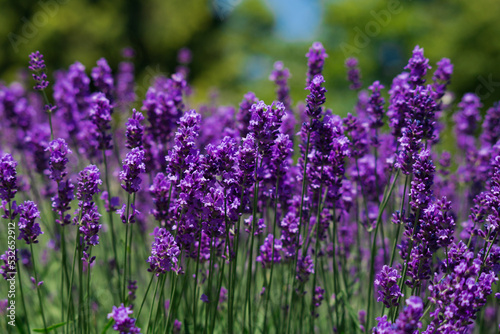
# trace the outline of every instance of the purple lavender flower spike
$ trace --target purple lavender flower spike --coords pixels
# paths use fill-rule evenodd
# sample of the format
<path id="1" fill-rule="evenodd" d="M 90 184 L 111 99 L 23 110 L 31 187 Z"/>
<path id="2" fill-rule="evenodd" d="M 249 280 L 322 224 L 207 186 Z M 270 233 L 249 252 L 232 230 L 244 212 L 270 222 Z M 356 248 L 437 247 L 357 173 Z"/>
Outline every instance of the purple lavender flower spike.
<path id="1" fill-rule="evenodd" d="M 173 271 L 179 274 L 180 268 L 178 265 L 178 257 L 180 254 L 180 250 L 173 236 L 164 228 L 158 228 L 157 226 L 152 234 L 154 237 L 154 241 L 152 245 L 151 254 L 147 261 L 150 265 L 149 271 L 154 273 L 158 276 L 169 271 Z"/>
<path id="2" fill-rule="evenodd" d="M 269 234 L 265 239 L 263 245 L 260 246 L 260 255 L 257 256 L 256 261 L 261 263 L 264 268 L 271 268 L 272 262 L 277 263 L 281 262 L 281 257 L 280 253 L 281 249 L 281 240 L 274 238 L 272 234 Z M 273 255 L 273 242 L 274 244 L 274 258 Z"/>
<path id="3" fill-rule="evenodd" d="M 112 137 L 109 131 L 111 128 L 111 121 L 112 107 L 108 98 L 102 93 L 96 93 L 91 96 L 91 101 L 90 118 L 95 127 L 94 131 L 95 137 L 98 143 L 97 150 L 108 150 L 112 149 Z"/>
<path id="4" fill-rule="evenodd" d="M 307 80 L 306 84 L 309 86 L 314 77 L 322 73 L 323 68 L 325 59 L 328 57 L 323 46 L 321 42 L 314 42 L 312 46 L 306 56 L 308 59 L 308 65 Z"/>
<path id="5" fill-rule="evenodd" d="M 109 101 L 113 101 L 114 85 L 114 81 L 111 70 L 106 60 L 107 59 L 102 58 L 97 61 L 97 66 L 92 69 L 91 76 L 93 80 L 95 86 L 100 92 L 104 93 L 106 97 Z"/>
<path id="6" fill-rule="evenodd" d="M 478 96 L 472 93 L 466 93 L 462 98 L 461 102 L 458 104 L 459 110 L 454 115 L 456 137 L 458 146 L 461 150 L 468 151 L 475 150 L 476 141 L 475 136 L 478 130 L 480 120 L 481 122 L 480 108 L 483 106 Z"/>
<path id="7" fill-rule="evenodd" d="M 416 211 L 426 208 L 432 197 L 432 187 L 434 180 L 435 167 L 430 157 L 430 153 L 428 150 L 424 150 L 419 153 L 413 166 L 414 179 L 411 183 L 411 189 L 410 191 L 411 199 L 410 203 L 412 208 Z"/>
<path id="8" fill-rule="evenodd" d="M 274 68 L 269 77 L 269 79 L 275 83 L 277 87 L 277 97 L 278 101 L 282 102 L 286 110 L 290 110 L 291 105 L 291 101 L 289 93 L 289 88 L 287 82 L 290 76 L 290 73 L 288 69 L 284 67 L 283 63 L 280 61 L 274 62 Z"/>
<path id="9" fill-rule="evenodd" d="M 165 226 L 166 222 L 168 218 L 169 200 L 170 182 L 167 178 L 163 173 L 158 173 L 154 179 L 152 184 L 149 189 L 149 191 L 153 199 L 154 207 L 151 212 L 157 221 L 160 222 L 160 226 Z"/>
<path id="10" fill-rule="evenodd" d="M 16 265 L 18 261 L 17 251 L 7 250 L 4 254 L 0 255 L 0 260 L 4 262 L 2 263 L 5 263 L 0 266 L 0 275 L 6 280 L 14 278 L 17 271 Z"/>
<path id="11" fill-rule="evenodd" d="M 447 87 L 451 80 L 451 76 L 453 73 L 453 65 L 449 58 L 442 58 L 437 64 L 437 68 L 433 76 L 433 87 L 435 94 L 435 100 L 441 99 L 444 95 L 446 91 L 446 87 Z"/>
<path id="12" fill-rule="evenodd" d="M 480 137 L 481 142 L 483 146 L 487 147 L 491 147 L 495 145 L 500 138 L 500 103 L 496 102 L 493 107 L 489 108 L 486 113 L 484 121 L 482 125 L 483 131 Z"/>
<path id="13" fill-rule="evenodd" d="M 253 92 L 249 92 L 245 94 L 243 99 L 239 106 L 239 111 L 237 115 L 238 125 L 238 130 L 242 139 L 250 132 L 248 128 L 250 123 L 251 118 L 251 114 L 250 110 L 255 103 L 259 102 L 259 101 Z"/>
<path id="14" fill-rule="evenodd" d="M 376 275 L 376 278 L 374 282 L 375 286 L 378 287 L 378 295 L 377 302 L 382 302 L 388 308 L 399 305 L 398 301 L 403 295 L 399 286 L 398 285 L 398 279 L 402 277 L 397 270 L 386 265 L 384 265 L 380 273 Z"/>
<path id="15" fill-rule="evenodd" d="M 120 172 L 119 177 L 122 183 L 122 188 L 130 194 L 138 192 L 141 189 L 140 185 L 142 181 L 140 174 L 145 173 L 144 155 L 144 151 L 136 147 L 129 152 L 126 156 L 122 163 L 123 165 L 123 170 Z"/>
<path id="16" fill-rule="evenodd" d="M 72 153 L 64 139 L 59 138 L 50 142 L 48 147 L 45 150 L 50 152 L 49 169 L 49 177 L 53 180 L 59 183 L 67 174 L 66 166 L 68 162 L 67 155 Z"/>
<path id="17" fill-rule="evenodd" d="M 135 102 L 136 96 L 135 92 L 134 71 L 134 65 L 132 62 L 124 61 L 119 63 L 117 76 L 116 91 L 117 103 L 121 105 L 124 110 L 130 103 Z"/>
<path id="18" fill-rule="evenodd" d="M 349 88 L 352 90 L 357 90 L 361 88 L 362 84 L 360 80 L 361 77 L 359 68 L 358 67 L 358 61 L 356 58 L 352 57 L 346 60 L 345 65 L 348 71 L 347 72 L 347 80 L 352 83 L 351 84 Z"/>
<path id="19" fill-rule="evenodd" d="M 400 150 L 396 158 L 395 167 L 401 169 L 401 172 L 407 175 L 411 173 L 416 157 L 419 151 L 423 146 L 421 141 L 422 137 L 422 132 L 420 127 L 417 122 L 412 122 L 408 127 L 403 129 L 403 135 L 400 139 Z"/>
<path id="20" fill-rule="evenodd" d="M 31 201 L 26 201 L 19 206 L 19 216 L 20 216 L 18 225 L 20 232 L 18 239 L 24 239 L 27 244 L 38 243 L 37 239 L 39 235 L 43 234 L 38 223 L 35 222 L 36 218 L 40 218 L 40 213 L 35 203 Z"/>
<path id="21" fill-rule="evenodd" d="M 4 154 L 0 160 L 0 200 L 10 202 L 14 197 L 17 191 L 17 173 L 16 169 L 17 165 L 17 161 L 14 160 L 11 154 Z"/>
<path id="22" fill-rule="evenodd" d="M 98 211 L 96 204 L 92 202 L 87 206 L 83 212 L 79 229 L 83 236 L 83 240 L 84 240 L 87 246 L 94 246 L 99 244 L 99 238 L 98 234 L 102 226 L 99 222 L 101 215 Z"/>
<path id="23" fill-rule="evenodd" d="M 429 61 L 428 59 L 424 57 L 424 50 L 417 45 L 414 49 L 412 56 L 409 61 L 407 66 L 403 69 L 410 69 L 410 75 L 409 80 L 413 85 L 413 87 L 424 84 L 425 82 L 425 75 L 427 74 L 427 70 L 432 67 L 428 65 Z"/>
<path id="24" fill-rule="evenodd" d="M 133 111 L 132 117 L 127 120 L 126 127 L 126 136 L 127 140 L 126 143 L 126 147 L 130 149 L 137 148 L 143 148 L 143 141 L 144 127 L 141 122 L 144 120 L 144 116 L 134 108 Z"/>
<path id="25" fill-rule="evenodd" d="M 76 197 L 80 202 L 81 206 L 87 205 L 91 202 L 94 195 L 100 192 L 99 186 L 102 184 L 102 180 L 100 178 L 100 172 L 98 168 L 94 165 L 90 165 L 80 172 L 77 179 L 78 184 Z"/>
<path id="26" fill-rule="evenodd" d="M 369 117 L 370 125 L 371 129 L 377 129 L 383 126 L 384 108 L 385 99 L 381 95 L 381 90 L 385 88 L 379 81 L 375 81 L 369 88 L 372 92 L 372 93 L 368 102 L 366 112 Z"/>
<path id="27" fill-rule="evenodd" d="M 48 87 L 49 81 L 47 80 L 47 76 L 45 72 L 45 61 L 43 60 L 43 56 L 38 50 L 30 55 L 29 69 L 34 72 L 32 76 L 36 83 L 34 87 L 35 90 L 43 90 Z"/>
<path id="28" fill-rule="evenodd" d="M 136 327 L 136 319 L 130 317 L 133 312 L 130 307 L 126 307 L 122 303 L 120 307 L 113 306 L 112 313 L 109 313 L 107 317 L 108 319 L 112 318 L 114 321 L 113 330 L 120 332 L 120 334 L 124 333 L 131 334 L 140 334 L 141 331 L 140 328 Z"/>
<path id="29" fill-rule="evenodd" d="M 322 110 L 321 106 L 325 103 L 326 99 L 325 94 L 328 91 L 323 87 L 321 86 L 325 81 L 322 75 L 318 75 L 313 78 L 311 82 L 306 89 L 310 91 L 310 93 L 306 99 L 307 106 L 306 107 L 306 113 L 310 118 L 319 119 L 321 115 Z"/>

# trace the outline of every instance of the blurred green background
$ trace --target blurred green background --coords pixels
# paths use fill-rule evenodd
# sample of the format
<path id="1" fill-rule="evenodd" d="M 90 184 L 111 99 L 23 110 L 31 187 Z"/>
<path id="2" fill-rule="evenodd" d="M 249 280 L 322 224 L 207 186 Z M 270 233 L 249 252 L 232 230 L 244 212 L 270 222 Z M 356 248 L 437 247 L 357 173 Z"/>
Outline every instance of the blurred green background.
<path id="1" fill-rule="evenodd" d="M 330 55 L 325 66 L 328 94 L 327 106 L 342 115 L 351 110 L 355 102 L 356 94 L 349 91 L 345 77 L 344 60 L 351 55 L 359 57 L 365 87 L 378 78 L 388 87 L 394 76 L 402 71 L 415 45 L 423 46 L 432 66 L 443 57 L 449 57 L 456 67 L 450 89 L 459 96 L 466 92 L 477 92 L 483 99 L 485 106 L 489 106 L 500 97 L 500 45 L 497 41 L 500 34 L 500 0 L 385 1 L 363 0 L 145 0 L 38 0 L 0 0 L 0 78 L 8 82 L 18 77 L 19 69 L 27 66 L 29 53 L 38 49 L 44 54 L 49 71 L 67 67 L 76 60 L 82 62 L 89 72 L 99 57 L 106 57 L 114 71 L 121 60 L 121 48 L 131 45 L 136 51 L 136 67 L 139 99 L 143 98 L 151 77 L 159 73 L 169 74 L 176 68 L 176 51 L 185 46 L 193 50 L 190 79 L 195 91 L 193 102 L 207 101 L 213 88 L 217 87 L 221 103 L 238 104 L 246 91 L 252 90 L 262 99 L 268 102 L 274 98 L 274 85 L 267 79 L 275 60 L 282 60 L 291 71 L 291 92 L 294 103 L 303 100 L 307 94 L 304 90 L 306 66 L 305 54 L 313 41 L 321 41 Z"/>

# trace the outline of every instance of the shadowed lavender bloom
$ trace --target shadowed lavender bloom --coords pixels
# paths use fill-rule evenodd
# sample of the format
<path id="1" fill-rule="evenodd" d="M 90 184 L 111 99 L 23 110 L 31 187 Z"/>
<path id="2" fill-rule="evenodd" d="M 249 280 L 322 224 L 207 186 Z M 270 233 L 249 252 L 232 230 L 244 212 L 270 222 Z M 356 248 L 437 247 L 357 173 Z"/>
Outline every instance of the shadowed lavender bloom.
<path id="1" fill-rule="evenodd" d="M 151 195 L 153 200 L 154 207 L 151 212 L 155 218 L 160 224 L 160 226 L 164 227 L 167 221 L 169 212 L 168 213 L 170 196 L 169 191 L 170 191 L 171 183 L 163 173 L 158 173 L 155 177 L 152 184 L 149 189 Z"/>
<path id="2" fill-rule="evenodd" d="M 319 315 L 316 311 L 321 305 L 322 301 L 324 300 L 324 296 L 325 290 L 319 286 L 316 286 L 314 290 L 313 300 L 314 306 L 314 310 L 312 313 L 313 316 L 317 318 Z"/>
<path id="3" fill-rule="evenodd" d="M 113 99 L 114 87 L 114 82 L 111 70 L 105 58 L 102 58 L 97 61 L 97 66 L 92 69 L 91 74 L 95 87 L 101 92 L 105 94 L 106 98 L 110 101 L 114 100 Z"/>
<path id="4" fill-rule="evenodd" d="M 154 241 L 152 244 L 151 254 L 147 261 L 150 265 L 149 271 L 154 273 L 158 276 L 172 270 L 178 274 L 181 269 L 178 265 L 178 257 L 180 254 L 180 250 L 172 235 L 164 228 L 155 227 L 154 232 L 150 235 L 154 235 Z"/>
<path id="5" fill-rule="evenodd" d="M 253 133 L 256 140 L 259 151 L 263 157 L 267 158 L 270 156 L 271 148 L 278 135 L 285 109 L 281 102 L 275 102 L 271 105 L 266 105 L 264 101 L 260 101 L 252 106 L 250 111 L 252 115 L 248 129 Z"/>
<path id="6" fill-rule="evenodd" d="M 455 130 L 457 140 L 457 144 L 460 149 L 467 151 L 475 149 L 475 135 L 478 129 L 481 120 L 480 109 L 482 105 L 478 96 L 472 93 L 466 93 L 463 97 L 460 103 L 458 103 L 459 110 L 454 114 Z"/>
<path id="7" fill-rule="evenodd" d="M 144 151 L 136 147 L 126 154 L 126 156 L 122 163 L 123 165 L 123 169 L 119 175 L 120 180 L 122 183 L 121 185 L 124 190 L 130 194 L 138 192 L 141 188 L 140 185 L 142 181 L 140 174 L 145 172 L 144 155 Z"/>
<path id="8" fill-rule="evenodd" d="M 173 325 L 173 330 L 172 328 L 173 334 L 180 334 L 181 332 L 182 326 L 182 322 L 177 319 L 175 319 Z"/>
<path id="9" fill-rule="evenodd" d="M 111 128 L 111 121 L 112 107 L 109 101 L 103 93 L 96 93 L 91 96 L 90 101 L 91 101 L 90 118 L 95 127 L 94 132 L 95 138 L 98 143 L 97 149 L 102 150 L 108 150 L 112 149 L 112 135 L 108 132 Z"/>
<path id="10" fill-rule="evenodd" d="M 17 170 L 16 172 L 17 162 L 13 159 L 12 155 L 7 153 L 0 158 L 0 199 L 3 201 L 10 202 L 14 197 L 17 191 Z"/>
<path id="11" fill-rule="evenodd" d="M 310 91 L 310 93 L 306 99 L 306 113 L 310 118 L 319 119 L 321 116 L 322 109 L 321 105 L 325 103 L 326 99 L 325 94 L 328 91 L 323 87 L 321 86 L 325 81 L 322 75 L 316 75 L 305 89 Z"/>
<path id="12" fill-rule="evenodd" d="M 442 58 L 437 64 L 437 68 L 433 76 L 433 89 L 435 93 L 435 101 L 440 99 L 445 95 L 447 85 L 450 83 L 451 77 L 453 73 L 453 65 L 449 58 Z"/>
<path id="13" fill-rule="evenodd" d="M 237 116 L 238 125 L 238 129 L 241 138 L 246 137 L 249 132 L 249 128 L 250 122 L 252 115 L 250 110 L 254 104 L 260 102 L 253 92 L 249 92 L 245 94 L 243 99 L 239 106 L 239 110 Z"/>
<path id="14" fill-rule="evenodd" d="M 322 73 L 323 68 L 325 59 L 328 57 L 323 46 L 321 42 L 314 42 L 312 46 L 306 56 L 308 59 L 308 65 L 307 80 L 306 84 L 309 86 L 314 77 Z"/>
<path id="15" fill-rule="evenodd" d="M 385 100 L 381 95 L 381 91 L 384 87 L 379 81 L 375 81 L 368 89 L 372 92 L 369 100 L 367 106 L 366 112 L 369 118 L 370 126 L 373 129 L 378 129 L 384 125 L 383 119 L 384 115 L 384 108 Z"/>
<path id="16" fill-rule="evenodd" d="M 94 246 L 99 244 L 99 238 L 98 234 L 102 226 L 99 222 L 101 215 L 98 211 L 97 205 L 93 202 L 86 206 L 81 217 L 79 229 L 83 236 L 83 240 L 84 240 L 87 246 Z M 92 262 L 94 258 L 90 259 L 90 263 Z"/>
<path id="17" fill-rule="evenodd" d="M 361 77 L 359 68 L 358 67 L 358 62 L 357 58 L 352 57 L 347 59 L 345 63 L 345 67 L 347 68 L 347 80 L 352 84 L 348 87 L 352 90 L 357 90 L 361 88 L 362 84 L 360 80 Z"/>
<path id="18" fill-rule="evenodd" d="M 387 114 L 389 121 L 389 125 L 391 128 L 393 137 L 397 140 L 401 137 L 402 131 L 406 123 L 407 101 L 409 99 L 411 86 L 408 81 L 410 75 L 406 72 L 403 72 L 394 78 L 389 92 L 390 98 Z"/>
<path id="19" fill-rule="evenodd" d="M 133 304 L 130 303 L 136 299 L 136 295 L 135 295 L 137 288 L 137 281 L 135 280 L 129 280 L 128 283 L 127 287 L 128 295 L 128 302 L 130 305 L 131 310 L 133 308 Z"/>
<path id="20" fill-rule="evenodd" d="M 11 251 L 12 250 L 7 250 L 4 254 L 0 255 L 0 260 L 4 262 L 3 263 L 0 267 L 0 275 L 2 275 L 5 280 L 15 278 L 15 276 L 17 272 L 16 265 L 18 261 L 17 252 Z"/>
<path id="21" fill-rule="evenodd" d="M 113 330 L 120 332 L 120 334 L 140 334 L 141 331 L 140 328 L 136 327 L 136 319 L 130 317 L 133 312 L 130 307 L 126 307 L 122 303 L 120 307 L 113 306 L 112 313 L 109 313 L 107 317 L 108 319 L 112 318 L 114 321 Z"/>
<path id="22" fill-rule="evenodd" d="M 406 117 L 407 126 L 411 122 L 417 121 L 420 128 L 421 128 L 423 139 L 434 140 L 435 134 L 435 126 L 436 122 L 435 115 L 437 109 L 437 105 L 432 96 L 433 92 L 432 91 L 431 86 L 423 87 L 425 86 L 419 86 L 414 90 L 412 91 L 411 96 L 407 102 Z"/>
<path id="23" fill-rule="evenodd" d="M 276 92 L 278 101 L 282 102 L 286 110 L 290 110 L 291 105 L 291 101 L 289 93 L 289 88 L 287 82 L 290 76 L 289 70 L 286 68 L 284 68 L 283 62 L 279 61 L 274 63 L 274 69 L 269 76 L 269 80 L 273 81 L 276 84 L 277 88 Z"/>
<path id="24" fill-rule="evenodd" d="M 297 279 L 302 283 L 308 282 L 310 274 L 314 274 L 314 265 L 312 257 L 308 255 L 304 257 L 300 256 L 297 263 L 296 274 L 297 272 Z"/>
<path id="25" fill-rule="evenodd" d="M 399 315 L 394 324 L 387 320 L 387 315 L 377 318 L 378 323 L 377 326 L 372 329 L 372 334 L 418 334 L 422 324 L 420 320 L 423 314 L 423 303 L 420 297 L 411 296 L 406 302 L 407 305 Z"/>
<path id="26" fill-rule="evenodd" d="M 192 53 L 190 49 L 186 47 L 179 49 L 177 56 L 177 61 L 181 64 L 187 64 L 191 63 L 192 59 Z"/>
<path id="27" fill-rule="evenodd" d="M 35 203 L 31 201 L 26 201 L 19 206 L 19 216 L 20 216 L 18 225 L 20 232 L 18 239 L 24 239 L 27 244 L 38 243 L 37 237 L 45 232 L 41 231 L 39 224 L 35 222 L 36 218 L 40 218 L 40 213 Z"/>
<path id="28" fill-rule="evenodd" d="M 121 222 L 125 224 L 128 223 L 134 224 L 136 222 L 136 218 L 140 213 L 136 208 L 134 204 L 131 204 L 130 207 L 128 217 L 127 219 L 127 208 L 126 204 L 123 204 L 121 208 L 121 209 L 116 210 L 116 213 L 120 215 Z"/>
<path id="29" fill-rule="evenodd" d="M 428 150 L 424 150 L 417 155 L 416 160 L 413 166 L 413 173 L 414 177 L 411 183 L 411 188 L 410 193 L 411 199 L 410 204 L 413 210 L 418 211 L 426 208 L 432 197 L 432 190 L 431 188 L 434 182 L 435 167 L 430 157 L 430 153 Z"/>
<path id="30" fill-rule="evenodd" d="M 398 279 L 402 277 L 397 270 L 386 265 L 384 265 L 380 273 L 376 275 L 374 283 L 375 287 L 378 287 L 378 295 L 377 302 L 382 302 L 388 308 L 399 305 L 398 301 L 400 297 L 404 297 L 398 284 Z"/>
<path id="31" fill-rule="evenodd" d="M 49 177 L 53 180 L 59 183 L 67 174 L 66 166 L 68 162 L 67 155 L 72 153 L 64 139 L 59 138 L 50 142 L 48 147 L 44 150 L 50 152 L 49 169 Z"/>
<path id="32" fill-rule="evenodd" d="M 46 69 L 45 63 L 43 59 L 43 55 L 38 51 L 30 54 L 30 63 L 29 61 L 30 66 L 28 68 L 33 71 L 32 76 L 36 83 L 34 87 L 35 90 L 43 90 L 48 87 L 49 81 L 47 80 L 47 76 L 45 72 L 45 67 Z"/>
<path id="33" fill-rule="evenodd" d="M 141 124 L 144 119 L 144 116 L 134 108 L 132 117 L 127 120 L 126 127 L 126 136 L 127 140 L 126 143 L 126 147 L 130 149 L 137 148 L 142 148 L 142 143 L 143 139 L 144 129 L 143 125 Z"/>
<path id="34" fill-rule="evenodd" d="M 116 79 L 116 91 L 117 103 L 121 105 L 124 108 L 131 103 L 135 101 L 136 95 L 134 90 L 135 86 L 134 77 L 134 65 L 132 62 L 124 61 L 119 63 L 118 67 L 118 71 Z M 111 82 L 111 90 L 112 88 L 113 82 Z"/>
<path id="35" fill-rule="evenodd" d="M 480 137 L 481 142 L 484 147 L 491 147 L 495 145 L 500 138 L 500 103 L 496 102 L 493 107 L 489 108 L 486 113 L 484 121 L 482 125 L 483 131 Z"/>
<path id="36" fill-rule="evenodd" d="M 256 256 L 256 261 L 261 263 L 263 268 L 271 268 L 272 262 L 277 263 L 281 262 L 281 257 L 280 253 L 282 245 L 280 239 L 275 239 L 273 235 L 269 234 L 265 239 L 263 245 L 260 246 L 260 255 Z M 274 244 L 274 258 L 273 255 L 273 242 Z"/>
<path id="37" fill-rule="evenodd" d="M 424 50 L 417 45 L 414 49 L 412 56 L 409 60 L 408 65 L 404 69 L 410 70 L 409 80 L 413 85 L 413 87 L 424 84 L 425 82 L 425 75 L 427 74 L 427 70 L 432 67 L 428 65 L 429 61 L 428 59 L 424 57 Z"/>
<path id="38" fill-rule="evenodd" d="M 32 128 L 28 130 L 24 139 L 26 146 L 26 151 L 32 153 L 34 165 L 37 173 L 42 174 L 46 173 L 49 163 L 49 154 L 45 151 L 48 145 L 50 140 L 50 127 L 46 124 L 34 124 Z"/>
<path id="39" fill-rule="evenodd" d="M 355 158 L 360 158 L 366 155 L 369 149 L 368 130 L 368 123 L 362 123 L 359 118 L 355 117 L 350 113 L 348 113 L 347 117 L 343 119 L 344 133 L 348 136 L 349 140 L 351 157 Z"/>
<path id="40" fill-rule="evenodd" d="M 279 133 L 271 149 L 272 151 L 271 164 L 272 168 L 271 172 L 274 177 L 278 177 L 282 178 L 286 173 L 289 168 L 290 162 L 288 159 L 293 151 L 293 143 L 286 134 Z"/>

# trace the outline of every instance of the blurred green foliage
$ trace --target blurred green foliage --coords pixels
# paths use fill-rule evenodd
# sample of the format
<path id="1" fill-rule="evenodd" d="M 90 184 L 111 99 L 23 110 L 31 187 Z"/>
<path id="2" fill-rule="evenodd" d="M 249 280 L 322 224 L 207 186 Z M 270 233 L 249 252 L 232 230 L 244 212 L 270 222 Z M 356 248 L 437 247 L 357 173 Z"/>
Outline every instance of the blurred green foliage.
<path id="1" fill-rule="evenodd" d="M 301 0 L 306 1 L 320 1 L 319 28 L 312 32 L 310 40 L 286 40 L 277 33 L 276 13 L 269 4 L 276 2 L 286 5 L 287 1 L 271 0 L 130 0 L 126 1 L 104 0 L 0 0 L 0 76 L 5 82 L 17 78 L 18 69 L 26 67 L 29 53 L 39 49 L 45 56 L 49 71 L 67 67 L 76 60 L 82 62 L 89 71 L 99 57 L 106 57 L 114 70 L 121 59 L 121 48 L 131 46 L 137 51 L 136 64 L 139 99 L 143 97 L 152 76 L 159 73 L 171 73 L 176 67 L 176 51 L 187 45 L 194 53 L 190 78 L 196 93 L 192 99 L 195 104 L 206 100 L 216 86 L 222 103 L 238 103 L 245 92 L 251 90 L 267 102 L 274 98 L 274 86 L 267 78 L 275 60 L 282 60 L 292 73 L 290 82 L 292 98 L 295 103 L 304 99 L 306 95 L 304 88 L 306 65 L 305 54 L 313 40 L 319 40 L 324 44 L 330 56 L 325 66 L 328 94 L 327 105 L 342 115 L 351 110 L 357 95 L 349 90 L 345 78 L 344 62 L 348 54 L 346 48 L 359 58 L 365 87 L 379 78 L 388 88 L 394 76 L 402 71 L 415 45 L 423 46 L 433 68 L 439 59 L 447 56 L 456 66 L 451 88 L 459 96 L 468 91 L 479 92 L 487 107 L 500 97 L 500 67 L 497 60 L 500 53 L 500 44 L 495 41 L 500 32 L 500 22 L 497 18 L 500 8 L 500 2 L 496 0 L 478 0 L 473 2 L 464 0 L 393 0 L 385 1 L 363 0 Z M 289 24 L 301 25 L 300 19 Z"/>

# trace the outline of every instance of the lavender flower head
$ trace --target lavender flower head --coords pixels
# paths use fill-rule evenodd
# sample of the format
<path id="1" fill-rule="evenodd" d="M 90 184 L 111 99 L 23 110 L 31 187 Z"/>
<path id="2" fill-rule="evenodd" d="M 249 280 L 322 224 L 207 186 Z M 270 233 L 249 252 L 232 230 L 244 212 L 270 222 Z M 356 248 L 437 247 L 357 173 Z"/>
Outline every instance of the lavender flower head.
<path id="1" fill-rule="evenodd" d="M 17 161 L 14 160 L 11 154 L 4 154 L 0 160 L 0 199 L 7 202 L 11 201 L 14 197 L 17 191 L 17 173 L 16 169 L 17 165 Z"/>
<path id="2" fill-rule="evenodd" d="M 456 132 L 457 132 L 457 139 L 460 139 L 460 135 L 474 135 L 477 131 L 479 123 L 481 120 L 480 112 L 480 108 L 483 106 L 481 102 L 479 97 L 475 94 L 471 93 L 466 93 L 462 98 L 461 102 L 458 104 L 459 110 L 454 116 Z"/>
<path id="3" fill-rule="evenodd" d="M 429 61 L 428 59 L 424 57 L 424 50 L 417 45 L 414 49 L 411 57 L 408 64 L 404 69 L 410 69 L 410 75 L 409 80 L 414 86 L 421 85 L 426 82 L 424 78 L 427 73 L 427 70 L 432 67 L 428 65 Z"/>
<path id="4" fill-rule="evenodd" d="M 423 210 L 430 203 L 432 196 L 432 190 L 431 188 L 434 182 L 435 167 L 431 159 L 429 150 L 424 150 L 419 153 L 413 166 L 413 170 L 414 178 L 411 183 L 411 189 L 410 191 L 411 199 L 410 203 L 412 208 L 416 211 L 419 209 Z"/>
<path id="5" fill-rule="evenodd" d="M 50 142 L 46 150 L 50 152 L 49 169 L 49 177 L 53 180 L 59 183 L 67 174 L 66 167 L 68 160 L 67 155 L 73 152 L 68 148 L 68 146 L 63 138 L 59 138 Z"/>
<path id="6" fill-rule="evenodd" d="M 306 111 L 307 115 L 311 118 L 319 119 L 321 115 L 322 108 L 321 107 L 325 102 L 326 99 L 325 94 L 328 91 L 323 87 L 321 86 L 325 81 L 322 75 L 315 76 L 306 89 L 310 91 L 310 93 L 306 99 L 307 106 L 306 107 Z"/>
<path id="7" fill-rule="evenodd" d="M 358 61 L 356 58 L 352 57 L 346 60 L 345 65 L 348 71 L 347 72 L 347 80 L 352 83 L 351 84 L 349 88 L 352 90 L 357 90 L 361 88 L 362 84 L 360 80 L 360 71 L 358 67 Z"/>
<path id="8" fill-rule="evenodd" d="M 147 261 L 150 265 L 149 271 L 154 273 L 158 276 L 172 270 L 179 274 L 180 268 L 178 265 L 178 257 L 180 254 L 180 250 L 173 236 L 164 228 L 158 228 L 157 226 L 152 234 L 154 237 L 154 241 L 152 245 L 151 254 Z"/>
<path id="9" fill-rule="evenodd" d="M 102 93 L 96 93 L 91 96 L 91 101 L 90 118 L 95 127 L 95 136 L 98 143 L 97 149 L 102 150 L 108 150 L 112 149 L 112 143 L 111 141 L 112 137 L 109 131 L 111 128 L 111 119 L 112 107 L 108 98 Z"/>
<path id="10" fill-rule="evenodd" d="M 435 99 L 437 100 L 443 97 L 445 93 L 447 85 L 451 82 L 451 76 L 453 73 L 453 65 L 449 58 L 442 58 L 437 64 L 437 68 L 433 76 L 433 82 L 434 80 L 433 86 L 435 93 Z"/>
<path id="11" fill-rule="evenodd" d="M 263 268 L 270 268 L 273 262 L 278 264 L 281 260 L 280 252 L 282 247 L 281 239 L 275 239 L 273 235 L 269 234 L 264 241 L 263 245 L 260 246 L 260 255 L 256 259 L 257 262 L 261 262 Z M 273 254 L 273 243 L 274 245 L 274 257 Z"/>
<path id="12" fill-rule="evenodd" d="M 183 48 L 182 48 L 178 51 L 177 58 L 178 62 L 185 65 L 191 63 L 192 59 L 192 53 L 190 49 L 185 47 Z"/>
<path id="13" fill-rule="evenodd" d="M 33 71 L 32 76 L 36 83 L 34 87 L 35 90 L 43 90 L 48 87 L 49 81 L 47 80 L 47 76 L 45 72 L 45 62 L 43 59 L 43 55 L 38 51 L 30 54 L 30 60 L 29 64 L 30 64 L 28 68 Z"/>
<path id="14" fill-rule="evenodd" d="M 375 81 L 369 88 L 372 92 L 372 93 L 368 102 L 366 111 L 369 117 L 370 123 L 370 128 L 377 129 L 383 126 L 384 108 L 385 99 L 381 95 L 381 91 L 384 87 L 379 81 Z"/>
<path id="15" fill-rule="evenodd" d="M 102 183 L 102 180 L 100 178 L 100 172 L 98 168 L 94 165 L 90 165 L 80 172 L 77 179 L 78 184 L 76 197 L 80 201 L 82 206 L 91 202 L 93 195 L 99 192 L 99 187 Z"/>
<path id="16" fill-rule="evenodd" d="M 4 262 L 5 263 L 0 266 L 0 275 L 6 280 L 14 278 L 17 271 L 16 269 L 16 265 L 19 259 L 18 259 L 17 255 L 17 251 L 9 250 L 7 250 L 4 254 L 0 255 L 0 260 Z"/>
<path id="17" fill-rule="evenodd" d="M 35 222 L 36 218 L 40 218 L 40 213 L 35 203 L 31 201 L 26 201 L 19 206 L 19 214 L 20 218 L 18 224 L 20 232 L 18 239 L 24 239 L 27 244 L 38 243 L 37 239 L 39 235 L 43 234 L 38 223 Z"/>
<path id="18" fill-rule="evenodd" d="M 106 98 L 109 100 L 113 100 L 113 93 L 114 81 L 111 70 L 105 58 L 102 58 L 97 61 L 97 66 L 92 69 L 91 76 L 97 89 L 101 92 L 105 94 Z"/>
<path id="19" fill-rule="evenodd" d="M 290 73 L 288 69 L 284 67 L 283 62 L 278 61 L 274 63 L 274 68 L 269 77 L 269 81 L 270 80 L 276 83 L 277 89 L 277 97 L 278 101 L 282 102 L 286 110 L 290 110 L 290 106 L 291 102 L 289 94 L 289 88 L 287 82 L 288 78 L 290 77 Z"/>
<path id="20" fill-rule="evenodd" d="M 145 173 L 144 155 L 144 151 L 136 147 L 132 151 L 128 153 L 123 161 L 123 170 L 120 172 L 119 177 L 122 183 L 122 188 L 130 194 L 137 192 L 141 189 L 140 185 L 142 181 L 140 177 L 140 173 Z"/>
<path id="21" fill-rule="evenodd" d="M 112 318 L 116 324 L 112 325 L 114 330 L 124 334 L 139 334 L 141 329 L 136 327 L 136 319 L 130 317 L 133 312 L 130 307 L 126 307 L 122 303 L 120 307 L 113 306 L 112 313 L 108 313 L 108 319 Z"/>
<path id="22" fill-rule="evenodd" d="M 388 308 L 399 305 L 398 301 L 403 295 L 399 286 L 398 285 L 398 280 L 401 276 L 396 269 L 390 267 L 386 265 L 384 265 L 380 273 L 376 275 L 376 280 L 375 278 L 374 284 L 378 289 L 378 296 L 377 301 L 382 303 Z"/>
<path id="23" fill-rule="evenodd" d="M 315 76 L 322 73 L 323 68 L 325 60 L 328 56 L 321 42 L 314 42 L 312 46 L 306 56 L 308 59 L 307 86 L 308 86 Z"/>
<path id="24" fill-rule="evenodd" d="M 126 143 L 126 147 L 130 149 L 137 148 L 143 148 L 143 142 L 144 126 L 141 124 L 144 119 L 144 116 L 134 108 L 132 117 L 127 120 L 126 127 L 126 136 L 127 140 Z"/>

